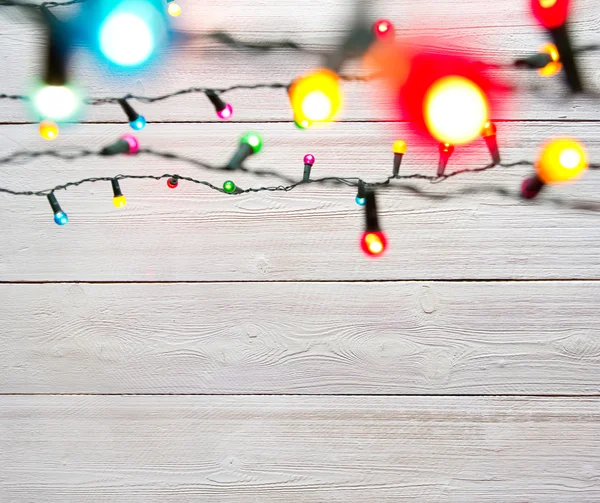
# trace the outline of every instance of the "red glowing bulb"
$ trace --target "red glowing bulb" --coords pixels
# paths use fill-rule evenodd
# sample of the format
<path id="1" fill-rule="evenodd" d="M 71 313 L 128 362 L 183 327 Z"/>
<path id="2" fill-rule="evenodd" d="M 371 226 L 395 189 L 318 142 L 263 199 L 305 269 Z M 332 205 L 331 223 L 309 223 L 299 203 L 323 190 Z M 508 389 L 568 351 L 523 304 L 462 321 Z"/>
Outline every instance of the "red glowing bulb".
<path id="1" fill-rule="evenodd" d="M 376 257 L 381 255 L 386 249 L 387 245 L 387 241 L 386 237 L 384 233 L 380 231 L 374 232 L 366 231 L 368 232 L 364 232 L 361 238 L 361 248 L 366 255 L 372 257 Z"/>
<path id="2" fill-rule="evenodd" d="M 531 6 L 533 14 L 542 26 L 548 29 L 553 29 L 564 25 L 567 19 L 569 7 L 569 0 L 531 0 Z"/>
<path id="3" fill-rule="evenodd" d="M 171 178 L 167 179 L 167 186 L 172 189 L 176 188 L 178 185 L 178 178 L 176 177 L 169 177 Z"/>
<path id="4" fill-rule="evenodd" d="M 394 28 L 391 22 L 384 19 L 382 19 L 375 22 L 373 28 L 376 37 L 383 38 L 393 34 Z"/>

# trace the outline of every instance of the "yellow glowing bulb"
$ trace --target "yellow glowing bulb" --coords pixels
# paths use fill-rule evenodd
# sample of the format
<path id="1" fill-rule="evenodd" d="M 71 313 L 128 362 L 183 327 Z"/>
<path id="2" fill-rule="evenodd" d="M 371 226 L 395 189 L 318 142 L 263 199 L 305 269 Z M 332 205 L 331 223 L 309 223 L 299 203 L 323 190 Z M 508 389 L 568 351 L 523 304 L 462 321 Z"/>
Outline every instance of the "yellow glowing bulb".
<path id="1" fill-rule="evenodd" d="M 171 0 L 168 4 L 168 12 L 170 16 L 174 17 L 178 17 L 181 13 L 181 8 L 178 4 Z"/>
<path id="2" fill-rule="evenodd" d="M 289 96 L 296 123 L 303 127 L 308 127 L 316 123 L 327 123 L 333 121 L 339 112 L 342 104 L 342 99 L 338 75 L 330 70 L 320 69 L 295 80 L 289 90 Z"/>
<path id="3" fill-rule="evenodd" d="M 397 154 L 405 154 L 407 149 L 407 146 L 405 141 L 401 140 L 398 140 L 394 142 L 392 151 Z"/>
<path id="4" fill-rule="evenodd" d="M 556 4 L 557 0 L 539 0 L 539 3 L 541 7 L 546 8 L 550 8 L 554 6 Z"/>
<path id="5" fill-rule="evenodd" d="M 431 135 L 442 143 L 449 143 L 455 145 L 466 144 L 478 138 L 489 117 L 489 107 L 487 99 L 482 90 L 469 79 L 458 76 L 449 76 L 438 80 L 429 88 L 424 101 L 424 115 L 426 125 Z"/>
<path id="6" fill-rule="evenodd" d="M 113 203 L 115 207 L 120 208 L 121 208 L 126 205 L 126 200 L 125 196 L 121 195 L 122 196 L 117 196 L 113 197 Z"/>
<path id="7" fill-rule="evenodd" d="M 558 183 L 568 181 L 576 178 L 582 174 L 588 166 L 588 162 L 587 155 L 584 148 L 578 141 L 567 138 L 558 138 L 551 141 L 545 144 L 536 163 L 536 167 L 539 178 L 545 183 Z"/>
<path id="8" fill-rule="evenodd" d="M 548 77 L 552 76 L 559 72 L 562 68 L 562 63 L 560 63 L 560 56 L 558 51 L 555 45 L 550 43 L 546 44 L 540 48 L 540 52 L 549 54 L 552 60 L 552 61 L 542 68 L 537 71 L 541 76 Z"/>
<path id="9" fill-rule="evenodd" d="M 42 137 L 47 140 L 54 140 L 58 135 L 59 128 L 58 128 L 57 124 L 49 120 L 45 120 L 40 122 L 39 127 L 39 132 Z"/>

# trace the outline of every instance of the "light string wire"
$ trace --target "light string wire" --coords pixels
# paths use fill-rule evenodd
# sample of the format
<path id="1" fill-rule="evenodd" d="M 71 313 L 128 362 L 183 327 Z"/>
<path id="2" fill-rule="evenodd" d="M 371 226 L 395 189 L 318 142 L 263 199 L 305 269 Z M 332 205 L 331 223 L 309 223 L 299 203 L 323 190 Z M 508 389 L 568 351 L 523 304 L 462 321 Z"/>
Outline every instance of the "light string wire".
<path id="1" fill-rule="evenodd" d="M 396 184 L 391 182 L 398 181 L 421 180 L 436 184 L 466 173 L 479 173 L 493 169 L 534 165 L 531 161 L 524 160 L 508 163 L 490 164 L 477 168 L 465 168 L 446 173 L 441 176 L 416 174 L 389 176 L 384 180 L 376 182 L 368 182 L 358 177 L 332 177 L 310 178 L 306 180 L 297 180 L 273 170 L 251 169 L 243 166 L 233 169 L 223 166 L 217 166 L 192 158 L 173 153 L 144 148 L 133 155 L 149 155 L 171 161 L 179 161 L 204 169 L 226 173 L 244 172 L 258 176 L 269 176 L 277 178 L 287 184 L 246 188 L 234 193 L 230 193 L 208 181 L 178 174 L 144 175 L 119 174 L 114 176 L 98 177 L 90 177 L 57 185 L 53 188 L 34 191 L 16 190 L 0 186 L 0 193 L 18 196 L 46 196 L 51 193 L 90 183 L 107 182 L 114 180 L 150 180 L 175 179 L 200 185 L 227 195 L 236 195 L 263 192 L 289 191 L 308 184 L 339 185 L 355 188 L 362 186 L 366 189 L 389 189 L 406 191 L 423 198 L 435 200 L 447 200 L 462 196 L 467 196 L 484 193 L 491 193 L 524 201 L 520 195 L 500 186 L 486 185 L 461 188 L 455 191 L 441 194 L 428 192 L 414 185 L 404 183 Z M 13 153 L 0 159 L 0 166 L 25 160 L 31 160 L 46 156 L 68 161 L 91 157 L 106 157 L 100 151 L 84 150 L 68 153 L 50 150 L 22 151 Z M 569 200 L 553 197 L 546 197 L 541 199 L 535 199 L 541 204 L 551 204 L 565 208 L 595 212 L 600 212 L 600 201 L 587 201 Z M 600 164 L 589 164 L 589 169 L 600 170 Z"/>

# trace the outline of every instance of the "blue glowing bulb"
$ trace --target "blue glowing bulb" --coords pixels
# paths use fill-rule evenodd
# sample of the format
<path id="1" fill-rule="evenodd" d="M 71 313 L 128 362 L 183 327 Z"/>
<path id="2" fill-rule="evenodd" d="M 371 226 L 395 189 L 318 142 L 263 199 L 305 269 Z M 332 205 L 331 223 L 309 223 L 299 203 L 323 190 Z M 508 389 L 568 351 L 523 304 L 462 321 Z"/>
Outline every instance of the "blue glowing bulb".
<path id="1" fill-rule="evenodd" d="M 155 41 L 151 28 L 146 20 L 133 13 L 120 11 L 109 15 L 101 26 L 100 33 L 100 48 L 105 57 L 115 64 L 126 67 L 137 66 L 147 61 L 154 51 Z"/>
<path id="2" fill-rule="evenodd" d="M 67 214 L 61 211 L 60 211 L 54 214 L 54 220 L 56 224 L 62 226 L 68 223 L 68 218 Z"/>
<path id="3" fill-rule="evenodd" d="M 146 125 L 146 121 L 144 117 L 140 115 L 136 120 L 132 121 L 129 123 L 131 128 L 135 130 L 139 130 L 143 129 Z"/>
<path id="4" fill-rule="evenodd" d="M 358 205 L 363 206 L 366 204 L 366 198 L 356 196 L 355 200 Z"/>

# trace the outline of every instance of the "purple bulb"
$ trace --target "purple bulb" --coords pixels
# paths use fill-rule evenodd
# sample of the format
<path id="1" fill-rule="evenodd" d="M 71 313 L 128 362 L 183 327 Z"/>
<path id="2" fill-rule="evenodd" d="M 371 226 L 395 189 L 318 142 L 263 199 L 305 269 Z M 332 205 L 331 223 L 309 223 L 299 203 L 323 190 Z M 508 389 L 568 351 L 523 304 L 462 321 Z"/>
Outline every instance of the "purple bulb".
<path id="1" fill-rule="evenodd" d="M 315 159 L 314 155 L 310 154 L 308 154 L 304 156 L 304 164 L 307 164 L 311 166 L 314 164 L 315 160 Z"/>
<path id="2" fill-rule="evenodd" d="M 128 143 L 129 147 L 129 154 L 134 154 L 138 152 L 139 148 L 139 143 L 136 137 L 130 134 L 126 134 L 122 136 L 123 141 L 124 140 Z"/>
<path id="3" fill-rule="evenodd" d="M 220 111 L 217 111 L 217 115 L 219 118 L 224 120 L 229 119 L 232 117 L 233 111 L 232 106 L 228 103 L 226 103 L 224 109 Z"/>

